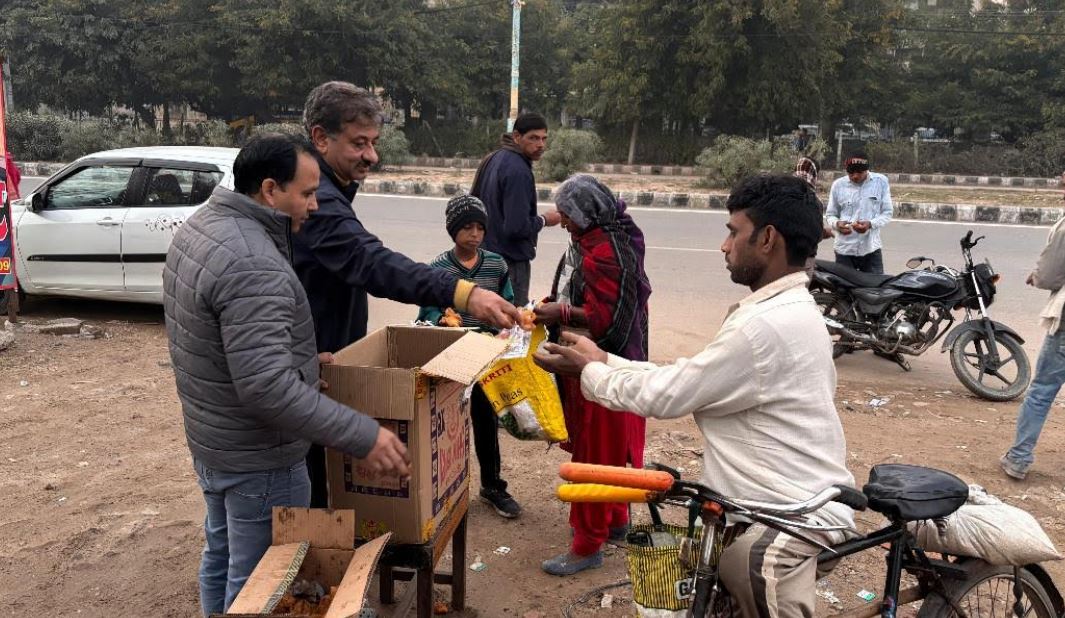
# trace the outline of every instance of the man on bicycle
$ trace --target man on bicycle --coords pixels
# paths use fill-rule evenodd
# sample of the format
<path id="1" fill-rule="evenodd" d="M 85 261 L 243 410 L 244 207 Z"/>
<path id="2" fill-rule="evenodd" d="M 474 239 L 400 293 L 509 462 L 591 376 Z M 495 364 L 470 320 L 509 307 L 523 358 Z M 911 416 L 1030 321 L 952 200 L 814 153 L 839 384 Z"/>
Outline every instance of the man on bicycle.
<path id="1" fill-rule="evenodd" d="M 721 246 L 732 281 L 750 288 L 752 293 L 732 307 L 718 334 L 702 352 L 668 365 L 632 362 L 605 353 L 587 338 L 564 334 L 563 345 L 547 344 L 536 360 L 545 368 L 558 373 L 579 374 L 585 397 L 608 408 L 666 420 L 692 415 L 705 439 L 703 483 L 728 496 L 779 503 L 804 501 L 828 486 L 855 482 L 845 465 L 846 451 L 844 435 L 834 403 L 836 376 L 830 338 L 807 286 L 804 265 L 822 237 L 819 205 L 813 190 L 801 179 L 790 176 L 760 176 L 749 178 L 736 187 L 727 201 L 729 235 Z M 744 616 L 814 616 L 817 547 L 756 523 L 748 527 L 723 553 L 718 572 Z M 835 501 L 809 516 L 815 523 L 853 528 L 853 512 Z M 844 532 L 805 533 L 826 545 L 842 542 Z"/>

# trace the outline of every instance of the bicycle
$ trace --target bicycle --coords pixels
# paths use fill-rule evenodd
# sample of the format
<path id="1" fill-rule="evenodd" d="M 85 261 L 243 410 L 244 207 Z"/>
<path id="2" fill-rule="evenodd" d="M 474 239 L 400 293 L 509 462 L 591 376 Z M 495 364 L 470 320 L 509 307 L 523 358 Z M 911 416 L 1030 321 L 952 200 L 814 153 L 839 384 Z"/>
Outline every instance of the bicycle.
<path id="1" fill-rule="evenodd" d="M 691 580 L 692 600 L 688 618 L 723 617 L 733 615 L 731 600 L 716 571 L 717 558 L 734 535 L 733 520 L 756 522 L 822 548 L 817 558 L 818 566 L 888 544 L 887 571 L 881 603 L 849 612 L 847 618 L 895 617 L 898 607 L 924 600 L 918 618 L 1013 615 L 1057 618 L 1065 615 L 1065 603 L 1047 572 L 1037 564 L 1018 566 L 997 566 L 973 557 L 942 555 L 942 559 L 929 557 L 906 527 L 909 521 L 944 518 L 963 505 L 969 488 L 954 475 L 934 469 L 893 463 L 875 467 L 894 489 L 890 496 L 881 486 L 866 485 L 864 492 L 842 485 L 826 488 L 804 502 L 778 504 L 727 497 L 699 483 L 682 480 L 678 471 L 656 463 L 645 469 L 566 463 L 559 474 L 570 483 L 559 486 L 558 497 L 565 502 L 603 502 L 648 503 L 653 511 L 660 505 L 685 507 L 690 515 L 686 536 L 679 540 L 679 558 Z M 888 524 L 880 529 L 829 547 L 810 537 L 802 531 L 824 532 L 843 529 L 796 519 L 819 509 L 834 500 L 857 511 L 874 510 L 888 518 Z M 929 500 L 929 487 L 952 489 L 956 497 Z M 900 590 L 904 570 L 918 580 L 916 585 Z M 701 540 L 694 524 L 701 520 Z"/>

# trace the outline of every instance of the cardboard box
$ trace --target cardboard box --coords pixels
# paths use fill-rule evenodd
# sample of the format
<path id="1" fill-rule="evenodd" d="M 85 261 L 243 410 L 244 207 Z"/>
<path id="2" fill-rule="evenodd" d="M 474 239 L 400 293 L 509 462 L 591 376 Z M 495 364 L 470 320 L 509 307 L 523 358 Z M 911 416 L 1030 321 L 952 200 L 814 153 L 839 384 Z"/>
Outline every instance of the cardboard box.
<path id="1" fill-rule="evenodd" d="M 327 469 L 331 507 L 356 510 L 356 537 L 369 540 L 391 531 L 393 543 L 420 544 L 429 541 L 467 487 L 470 443 L 468 401 L 463 401 L 466 388 L 506 349 L 506 342 L 486 335 L 447 328 L 391 326 L 376 331 L 335 354 L 335 364 L 323 367 L 323 378 L 329 383 L 328 396 L 374 418 L 405 442 L 412 462 L 412 477 L 407 481 L 377 475 L 349 456 L 332 450 L 327 451 Z"/>
<path id="2" fill-rule="evenodd" d="M 354 618 L 360 614 L 376 564 L 388 539 L 387 534 L 354 550 L 354 512 L 298 508 L 274 508 L 272 545 L 263 556 L 226 614 L 230 618 L 241 616 L 290 616 L 273 612 L 294 581 L 303 579 L 320 583 L 327 593 L 333 585 L 338 587 L 324 618 Z"/>

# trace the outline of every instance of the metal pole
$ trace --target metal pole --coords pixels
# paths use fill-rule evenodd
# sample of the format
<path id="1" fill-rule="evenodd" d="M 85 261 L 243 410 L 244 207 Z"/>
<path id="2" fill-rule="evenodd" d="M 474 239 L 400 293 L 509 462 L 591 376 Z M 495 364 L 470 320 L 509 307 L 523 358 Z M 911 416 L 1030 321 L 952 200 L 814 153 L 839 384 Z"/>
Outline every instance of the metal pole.
<path id="1" fill-rule="evenodd" d="M 519 68 L 520 46 L 520 15 L 523 4 L 522 0 L 512 0 L 512 52 L 510 98 L 510 108 L 507 125 L 507 133 L 512 132 L 518 113 Z"/>
<path id="2" fill-rule="evenodd" d="M 7 59 L 3 59 L 0 63 L 0 71 L 4 72 L 2 74 L 5 84 L 5 88 L 4 92 L 5 98 L 5 108 L 8 113 L 12 110 L 14 105 L 13 100 L 13 93 L 10 79 L 11 75 L 11 70 L 10 61 Z"/>
<path id="3" fill-rule="evenodd" d="M 837 149 L 836 166 L 839 170 L 842 166 L 842 156 L 843 138 L 843 134 L 841 130 L 837 128 Z"/>

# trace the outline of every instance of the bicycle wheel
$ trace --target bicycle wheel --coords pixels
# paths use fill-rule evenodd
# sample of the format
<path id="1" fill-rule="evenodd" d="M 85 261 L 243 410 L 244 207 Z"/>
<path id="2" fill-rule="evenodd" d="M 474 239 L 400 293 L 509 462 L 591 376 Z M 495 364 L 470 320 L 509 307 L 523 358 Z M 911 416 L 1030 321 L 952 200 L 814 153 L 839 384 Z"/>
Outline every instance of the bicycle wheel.
<path id="1" fill-rule="evenodd" d="M 967 618 L 1006 617 L 1014 616 L 1013 607 L 1015 603 L 1013 570 L 1011 566 L 994 565 L 978 560 L 971 560 L 960 565 L 969 573 L 964 580 L 944 581 L 948 595 Z M 1022 617 L 1045 618 L 1055 618 L 1055 612 L 1051 601 L 1040 580 L 1023 568 L 1020 572 L 1022 592 L 1021 602 L 1023 611 Z M 940 618 L 959 616 L 953 606 L 940 594 L 930 593 L 918 614 L 918 618 Z"/>
<path id="2" fill-rule="evenodd" d="M 688 618 L 739 618 L 741 615 L 739 607 L 734 602 L 726 589 L 718 582 L 718 588 L 717 595 L 714 600 L 712 606 L 707 608 L 700 616 L 696 616 L 694 608 L 688 611 Z M 699 593 L 697 589 L 694 605 L 700 604 L 698 597 Z"/>

